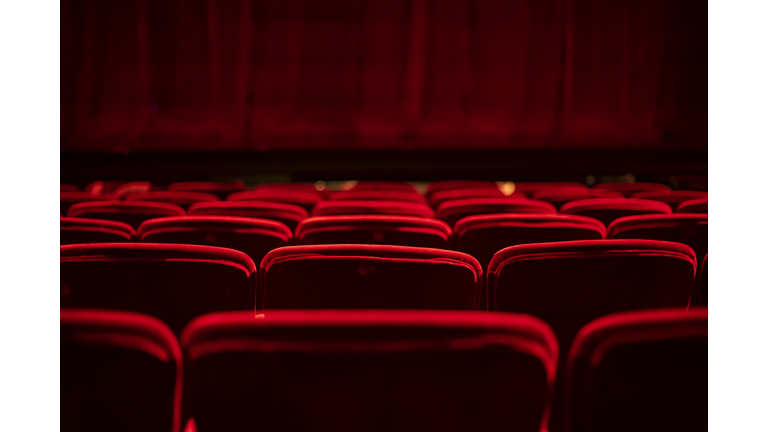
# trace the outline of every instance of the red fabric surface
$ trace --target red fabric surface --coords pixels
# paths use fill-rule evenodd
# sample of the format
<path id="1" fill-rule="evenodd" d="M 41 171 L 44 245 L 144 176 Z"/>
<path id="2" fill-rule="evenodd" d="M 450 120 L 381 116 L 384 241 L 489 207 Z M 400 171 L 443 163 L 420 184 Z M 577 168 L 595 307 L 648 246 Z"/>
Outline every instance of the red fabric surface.
<path id="1" fill-rule="evenodd" d="M 447 243 L 451 233 L 451 228 L 442 221 L 420 217 L 381 215 L 353 215 L 349 216 L 328 216 L 314 217 L 303 220 L 296 229 L 296 241 L 300 244 L 378 244 L 423 247 L 447 249 Z"/>
<path id="2" fill-rule="evenodd" d="M 425 204 L 402 201 L 351 201 L 327 201 L 318 203 L 314 208 L 311 214 L 313 216 L 347 215 L 366 214 L 401 215 L 431 218 L 435 216 L 434 211 Z"/>
<path id="3" fill-rule="evenodd" d="M 236 0 L 221 2 L 198 0 L 130 1 L 64 0 L 61 9 L 61 120 L 62 150 L 116 151 L 218 149 L 266 149 L 348 147 L 437 147 L 562 145 L 566 146 L 661 145 L 664 138 L 681 139 L 673 145 L 707 147 L 707 7 L 703 2 L 582 0 L 486 0 L 393 0 L 384 2 L 285 0 Z"/>
<path id="4" fill-rule="evenodd" d="M 549 203 L 525 199 L 502 197 L 504 198 L 478 198 L 455 200 L 447 201 L 438 206 L 436 213 L 438 218 L 453 226 L 460 220 L 465 217 L 484 214 L 521 213 L 529 213 L 552 214 L 557 213 L 556 209 Z"/>
<path id="5" fill-rule="evenodd" d="M 289 229 L 294 230 L 300 221 L 308 217 L 308 212 L 302 207 L 297 205 L 277 202 L 257 201 L 227 201 L 223 202 L 203 202 L 194 204 L 189 208 L 188 215 L 213 215 L 247 217 L 274 220 L 285 224 Z"/>
<path id="6" fill-rule="evenodd" d="M 136 233 L 133 227 L 128 224 L 115 221 L 94 219 L 78 218 L 68 218 L 62 217 L 60 220 L 60 245 L 95 243 L 107 243 L 130 242 L 136 240 Z"/>
<path id="7" fill-rule="evenodd" d="M 701 213 L 708 214 L 708 198 L 704 199 L 698 199 L 681 202 L 681 203 L 677 205 L 675 212 L 678 213 Z"/>

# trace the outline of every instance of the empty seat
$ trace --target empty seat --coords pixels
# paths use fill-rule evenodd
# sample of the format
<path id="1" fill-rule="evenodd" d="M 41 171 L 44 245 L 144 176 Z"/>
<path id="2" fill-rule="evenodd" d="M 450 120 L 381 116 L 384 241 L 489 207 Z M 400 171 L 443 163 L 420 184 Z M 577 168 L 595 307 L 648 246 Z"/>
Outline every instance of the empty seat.
<path id="1" fill-rule="evenodd" d="M 407 192 L 412 192 L 416 193 L 416 190 L 414 186 L 407 182 L 395 181 L 358 181 L 352 188 L 352 190 L 383 190 Z"/>
<path id="2" fill-rule="evenodd" d="M 191 323 L 182 336 L 185 365 L 185 413 L 193 417 L 198 431 L 242 431 L 258 425 L 259 430 L 393 431 L 538 431 L 546 429 L 549 399 L 558 353 L 557 342 L 546 324 L 529 316 L 469 312 L 369 311 L 267 311 L 261 319 L 250 313 L 223 313 L 204 316 Z"/>
<path id="3" fill-rule="evenodd" d="M 362 245 L 315 245 L 311 246 L 292 246 L 276 249 L 268 253 L 260 264 L 260 293 L 266 309 L 479 309 L 480 290 L 482 285 L 482 270 L 476 259 L 463 253 L 437 249 L 396 246 Z"/>
<path id="4" fill-rule="evenodd" d="M 629 197 L 635 193 L 647 191 L 667 191 L 671 189 L 668 186 L 656 183 L 640 182 L 618 182 L 614 183 L 600 183 L 592 187 L 596 189 L 604 189 L 616 191 L 622 193 L 625 197 Z"/>
<path id="5" fill-rule="evenodd" d="M 317 191 L 312 192 L 293 190 L 280 190 L 275 189 L 271 190 L 259 190 L 234 193 L 227 197 L 227 201 L 254 201 L 281 202 L 300 206 L 309 212 L 318 203 L 324 200 L 324 195 Z"/>
<path id="6" fill-rule="evenodd" d="M 682 243 L 691 247 L 696 254 L 699 264 L 708 251 L 708 216 L 704 214 L 670 214 L 668 215 L 649 215 L 625 217 L 616 220 L 608 227 L 606 239 L 644 239 L 668 241 Z"/>
<path id="7" fill-rule="evenodd" d="M 312 212 L 312 216 L 351 215 L 376 214 L 385 215 L 398 215 L 432 218 L 435 214 L 433 210 L 425 204 L 416 203 L 401 201 L 325 201 L 317 204 Z"/>
<path id="8" fill-rule="evenodd" d="M 330 196 L 330 200 L 343 200 L 347 201 L 351 200 L 358 201 L 405 201 L 425 204 L 426 200 L 423 195 L 413 192 L 409 192 L 385 190 L 350 190 L 334 192 Z"/>
<path id="9" fill-rule="evenodd" d="M 254 309 L 255 264 L 244 252 L 215 247 L 171 244 L 114 243 L 110 244 L 75 245 L 61 246 L 60 271 L 61 292 L 60 301 L 61 308 L 96 308 L 125 310 L 145 313 L 164 320 L 177 335 L 191 319 L 201 314 L 216 311 Z"/>
<path id="10" fill-rule="evenodd" d="M 60 245 L 96 243 L 108 243 L 131 242 L 135 240 L 136 236 L 136 232 L 130 225 L 120 222 L 105 220 L 78 218 L 61 218 L 60 219 Z"/>
<path id="11" fill-rule="evenodd" d="M 556 209 L 549 203 L 524 199 L 508 198 L 479 198 L 447 201 L 437 207 L 437 218 L 443 220 L 451 226 L 453 226 L 461 219 L 465 217 L 486 214 L 494 214 L 507 213 L 511 214 L 520 213 L 529 213 L 552 214 L 557 213 Z"/>
<path id="12" fill-rule="evenodd" d="M 706 431 L 708 426 L 708 314 L 706 309 L 676 310 L 655 310 L 614 314 L 600 318 L 590 323 L 581 330 L 575 340 L 568 359 L 568 397 L 567 402 L 568 432 L 635 431 Z"/>
<path id="13" fill-rule="evenodd" d="M 275 248 L 284 246 L 292 237 L 292 233 L 289 228 L 280 222 L 263 219 L 223 216 L 186 216 L 153 219 L 145 222 L 139 227 L 138 234 L 140 241 L 147 243 L 164 243 L 204 245 L 222 247 L 237 250 L 248 254 L 255 263 L 260 262 L 266 253 Z"/>
<path id="14" fill-rule="evenodd" d="M 128 194 L 125 198 L 126 201 L 139 201 L 162 202 L 178 205 L 186 210 L 191 205 L 198 202 L 220 201 L 219 197 L 213 194 L 207 193 L 191 192 L 169 191 L 155 191 L 157 192 L 137 193 Z"/>
<path id="15" fill-rule="evenodd" d="M 122 198 L 132 194 L 147 193 L 152 191 L 153 187 L 151 182 L 143 181 L 134 181 L 132 182 L 128 182 L 121 185 L 114 189 L 112 192 L 114 196 Z"/>
<path id="16" fill-rule="evenodd" d="M 708 198 L 702 199 L 696 199 L 682 202 L 678 204 L 675 210 L 676 213 L 699 213 L 708 214 Z"/>
<path id="17" fill-rule="evenodd" d="M 78 192 L 79 190 L 79 188 L 77 186 L 65 184 L 60 184 L 60 192 Z"/>
<path id="18" fill-rule="evenodd" d="M 505 194 L 499 188 L 482 188 L 470 189 L 455 189 L 435 192 L 430 197 L 430 204 L 434 209 L 444 202 L 452 200 L 479 198 L 492 198 L 505 197 Z M 518 193 L 512 197 L 525 199 L 528 196 Z"/>
<path id="19" fill-rule="evenodd" d="M 450 180 L 446 181 L 438 181 L 429 183 L 426 196 L 431 198 L 432 194 L 442 191 L 465 189 L 494 189 L 499 190 L 498 185 L 494 182 L 488 181 L 466 180 Z"/>
<path id="20" fill-rule="evenodd" d="M 167 325 L 157 319 L 142 314 L 99 310 L 70 310 L 62 309 L 60 313 L 60 426 L 62 431 L 98 431 L 102 430 L 171 432 L 180 430 L 180 413 L 182 382 L 182 354 L 176 338 Z"/>
<path id="21" fill-rule="evenodd" d="M 174 204 L 155 202 L 127 201 L 105 201 L 101 202 L 87 202 L 75 204 L 69 209 L 67 216 L 94 219 L 112 220 L 129 224 L 136 229 L 145 221 L 153 218 L 173 216 L 182 216 L 186 213 L 182 208 Z"/>
<path id="22" fill-rule="evenodd" d="M 447 243 L 451 233 L 450 227 L 441 221 L 419 217 L 383 215 L 353 215 L 349 216 L 330 216 L 314 217 L 303 220 L 296 230 L 296 241 L 300 244 L 376 244 L 440 248 L 447 248 Z"/>
<path id="23" fill-rule="evenodd" d="M 549 214 L 491 214 L 466 217 L 456 223 L 454 233 L 454 246 L 456 250 L 467 253 L 478 259 L 482 266 L 486 268 L 495 253 L 507 247 L 521 244 L 581 240 L 595 240 L 602 239 L 605 235 L 605 228 L 602 223 L 594 219 L 580 216 Z"/>
<path id="24" fill-rule="evenodd" d="M 708 198 L 708 193 L 700 191 L 689 191 L 677 190 L 673 191 L 668 190 L 664 191 L 653 191 L 639 192 L 632 195 L 631 198 L 644 199 L 659 201 L 668 204 L 673 208 L 682 202 L 694 199 L 704 199 Z"/>
<path id="25" fill-rule="evenodd" d="M 168 186 L 168 191 L 175 191 L 198 192 L 216 194 L 220 199 L 224 199 L 230 194 L 248 190 L 242 181 L 237 181 L 229 183 L 209 182 L 205 181 L 197 182 L 181 182 L 173 183 Z"/>
<path id="26" fill-rule="evenodd" d="M 615 191 L 602 189 L 576 188 L 549 188 L 536 191 L 531 194 L 532 199 L 548 202 L 552 204 L 558 209 L 567 202 L 585 199 L 602 198 L 623 198 L 624 196 L 620 193 Z"/>
<path id="27" fill-rule="evenodd" d="M 621 198 L 599 198 L 597 199 L 588 199 L 572 201 L 565 204 L 560 208 L 560 213 L 567 214 L 572 214 L 595 218 L 607 226 L 615 220 L 622 217 L 649 214 L 671 214 L 672 211 L 669 205 L 657 201 L 637 199 Z"/>
<path id="28" fill-rule="evenodd" d="M 94 195 L 89 192 L 60 192 L 60 215 L 66 217 L 71 206 L 78 203 L 98 201 L 107 201 L 115 199 L 109 195 Z"/>
<path id="29" fill-rule="evenodd" d="M 206 202 L 193 204 L 188 211 L 188 215 L 213 215 L 243 217 L 247 217 L 274 220 L 285 224 L 289 229 L 294 230 L 300 221 L 308 217 L 308 212 L 302 207 L 295 205 L 275 202 L 247 201 L 226 201 L 224 202 Z"/>
<path id="30" fill-rule="evenodd" d="M 84 191 L 90 193 L 94 195 L 103 195 L 110 194 L 116 189 L 127 182 L 120 180 L 116 181 L 112 181 L 96 181 L 91 183 L 87 185 Z"/>
<path id="31" fill-rule="evenodd" d="M 557 189 L 570 188 L 568 189 L 578 188 L 587 189 L 586 185 L 580 183 L 570 182 L 520 182 L 515 184 L 515 191 L 527 194 L 529 196 L 538 191 L 548 189 Z"/>

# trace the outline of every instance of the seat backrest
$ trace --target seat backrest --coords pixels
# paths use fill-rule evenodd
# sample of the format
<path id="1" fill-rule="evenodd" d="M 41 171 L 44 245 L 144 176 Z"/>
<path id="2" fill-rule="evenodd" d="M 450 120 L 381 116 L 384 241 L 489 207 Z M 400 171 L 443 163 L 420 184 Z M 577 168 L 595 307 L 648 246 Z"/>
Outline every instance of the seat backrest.
<path id="1" fill-rule="evenodd" d="M 697 286 L 698 296 L 700 300 L 699 304 L 704 306 L 708 306 L 708 255 L 705 255 L 699 272 L 697 275 Z"/>
<path id="2" fill-rule="evenodd" d="M 485 270 L 495 253 L 507 247 L 521 244 L 581 240 L 593 240 L 602 239 L 605 235 L 605 227 L 597 220 L 580 216 L 549 214 L 492 214 L 466 217 L 456 223 L 454 233 L 454 249 L 469 254 L 478 259 Z"/>
<path id="3" fill-rule="evenodd" d="M 339 201 L 337 200 L 350 201 L 403 201 L 426 204 L 426 200 L 423 195 L 415 192 L 411 192 L 384 190 L 367 190 L 350 190 L 333 192 L 330 196 L 330 200 Z"/>
<path id="4" fill-rule="evenodd" d="M 549 188 L 540 190 L 531 194 L 531 198 L 537 200 L 551 203 L 558 209 L 568 202 L 577 200 L 597 198 L 623 198 L 624 196 L 620 193 L 615 191 L 603 189 L 591 189 L 583 187 L 581 188 Z"/>
<path id="5" fill-rule="evenodd" d="M 616 182 L 612 183 L 600 183 L 592 187 L 596 189 L 606 189 L 616 191 L 622 193 L 625 197 L 629 197 L 635 193 L 647 191 L 667 191 L 671 189 L 667 186 L 662 184 L 645 182 Z"/>
<path id="6" fill-rule="evenodd" d="M 482 270 L 478 262 L 472 257 L 462 253 L 438 249 L 397 246 L 363 245 L 313 245 L 309 246 L 291 246 L 272 250 L 262 261 L 260 267 L 260 297 L 266 309 L 479 309 L 482 283 Z"/>
<path id="7" fill-rule="evenodd" d="M 189 208 L 188 215 L 212 215 L 256 218 L 272 220 L 280 222 L 284 224 L 293 231 L 300 221 L 308 217 L 308 213 L 303 207 L 296 205 L 276 202 L 256 201 L 226 201 L 222 202 L 203 202 L 194 204 Z"/>
<path id="8" fill-rule="evenodd" d="M 427 190 L 425 195 L 430 198 L 434 193 L 442 191 L 465 189 L 478 189 L 483 188 L 499 190 L 498 186 L 495 182 L 474 180 L 449 180 L 445 181 L 438 181 L 429 183 Z"/>
<path id="9" fill-rule="evenodd" d="M 682 202 L 694 199 L 708 199 L 708 193 L 701 191 L 667 190 L 665 191 L 653 191 L 639 192 L 632 195 L 631 198 L 653 200 L 663 202 L 668 204 L 673 208 Z"/>
<path id="10" fill-rule="evenodd" d="M 425 204 L 401 201 L 325 201 L 317 204 L 310 215 L 315 216 L 350 215 L 376 214 L 383 215 L 396 215 L 422 217 L 430 218 L 434 216 L 434 211 Z"/>
<path id="11" fill-rule="evenodd" d="M 580 331 L 569 354 L 567 369 L 567 420 L 569 432 L 633 431 L 707 431 L 708 420 L 708 314 L 706 309 L 653 310 L 609 315 L 591 322 Z"/>
<path id="12" fill-rule="evenodd" d="M 524 199 L 506 198 L 479 198 L 447 201 L 438 206 L 436 211 L 437 218 L 444 221 L 453 227 L 459 220 L 469 216 L 488 214 L 513 214 L 517 213 L 522 214 L 536 213 L 543 214 L 557 214 L 556 210 L 551 204 L 539 201 Z"/>
<path id="13" fill-rule="evenodd" d="M 198 192 L 216 194 L 220 199 L 224 199 L 230 194 L 248 190 L 242 181 L 237 181 L 229 183 L 225 183 L 201 181 L 196 181 L 194 182 L 178 182 L 170 184 L 166 190 L 170 191 Z"/>
<path id="14" fill-rule="evenodd" d="M 500 189 L 484 187 L 471 189 L 467 188 L 463 189 L 454 189 L 435 192 L 430 197 L 430 204 L 434 209 L 444 202 L 453 200 L 477 198 L 496 198 L 505 197 L 505 195 Z M 525 195 L 519 193 L 513 196 L 515 198 L 520 198 L 527 199 Z"/>
<path id="15" fill-rule="evenodd" d="M 136 229 L 145 221 L 153 218 L 173 216 L 181 216 L 185 215 L 184 209 L 174 204 L 155 202 L 129 201 L 104 201 L 102 202 L 86 202 L 75 204 L 68 211 L 67 217 L 74 217 L 94 219 L 112 220 L 125 223 Z"/>
<path id="16" fill-rule="evenodd" d="M 60 313 L 60 364 L 61 430 L 68 431 L 127 430 L 163 432 L 180 432 L 180 413 L 182 382 L 182 358 L 179 344 L 168 326 L 155 318 L 142 314 L 102 310 L 62 309 Z"/>
<path id="17" fill-rule="evenodd" d="M 60 192 L 78 192 L 79 188 L 78 187 L 74 185 L 64 184 L 60 184 Z"/>
<path id="18" fill-rule="evenodd" d="M 533 195 L 535 192 L 547 189 L 559 189 L 566 188 L 570 189 L 577 188 L 587 189 L 587 186 L 581 183 L 569 182 L 517 182 L 515 186 L 514 190 L 528 195 L 529 196 Z"/>
<path id="19" fill-rule="evenodd" d="M 303 220 L 296 230 L 296 243 L 301 244 L 376 244 L 439 248 L 446 249 L 451 232 L 450 226 L 441 221 L 419 217 L 382 215 L 352 215 L 350 216 L 328 216 L 314 217 Z"/>
<path id="20" fill-rule="evenodd" d="M 60 245 L 96 243 L 108 243 L 131 242 L 136 239 L 136 232 L 130 225 L 120 222 L 93 219 L 77 218 L 68 218 L 62 217 L 60 220 Z"/>
<path id="21" fill-rule="evenodd" d="M 270 250 L 286 245 L 293 236 L 291 230 L 280 222 L 263 219 L 223 216 L 186 216 L 182 217 L 159 218 L 146 221 L 139 228 L 138 233 L 139 241 L 147 243 L 165 243 L 215 246 L 237 250 L 245 253 L 256 263 L 261 261 Z"/>
<path id="22" fill-rule="evenodd" d="M 124 200 L 131 201 L 141 201 L 162 202 L 179 205 L 186 210 L 191 205 L 198 202 L 216 201 L 220 201 L 219 197 L 210 193 L 175 191 L 154 191 L 156 192 L 136 193 L 132 193 L 126 196 Z"/>
<path id="23" fill-rule="evenodd" d="M 275 189 L 262 189 L 258 190 L 233 193 L 227 197 L 227 201 L 257 201 L 278 202 L 296 205 L 300 206 L 309 212 L 318 203 L 325 199 L 324 195 L 318 191 L 285 190 Z"/>
<path id="24" fill-rule="evenodd" d="M 358 181 L 352 188 L 352 190 L 383 190 L 407 192 L 416 192 L 415 188 L 411 183 L 400 181 Z"/>
<path id="25" fill-rule="evenodd" d="M 704 199 L 696 199 L 692 200 L 684 201 L 677 205 L 675 212 L 678 213 L 701 213 L 708 214 L 708 199 L 706 198 Z"/>
<path id="26" fill-rule="evenodd" d="M 123 184 L 117 187 L 111 192 L 114 196 L 119 198 L 123 198 L 129 195 L 139 193 L 147 193 L 153 191 L 153 186 L 151 182 L 145 181 L 132 181 Z"/>
<path id="27" fill-rule="evenodd" d="M 149 314 L 166 322 L 177 335 L 192 318 L 205 313 L 217 311 L 253 309 L 256 266 L 244 252 L 215 247 L 171 244 L 114 243 L 110 244 L 75 245 L 61 246 L 60 269 L 61 297 L 60 302 L 61 308 L 96 308 L 132 311 Z"/>
<path id="28" fill-rule="evenodd" d="M 682 243 L 694 249 L 699 265 L 708 251 L 708 214 L 666 214 L 664 215 L 653 215 L 631 216 L 617 219 L 608 227 L 606 239 L 639 239 L 658 240 Z"/>
<path id="29" fill-rule="evenodd" d="M 63 191 L 60 194 L 60 214 L 62 217 L 66 217 L 71 206 L 78 203 L 100 201 L 109 201 L 115 199 L 110 195 L 94 195 L 89 192 Z"/>
<path id="30" fill-rule="evenodd" d="M 595 218 L 600 221 L 607 227 L 615 220 L 622 217 L 649 214 L 668 214 L 672 213 L 670 206 L 661 202 L 649 200 L 621 198 L 597 198 L 572 201 L 565 204 L 560 208 L 560 213 L 567 214 L 572 214 Z"/>
<path id="31" fill-rule="evenodd" d="M 557 343 L 547 325 L 530 316 L 472 312 L 368 311 L 268 311 L 260 318 L 247 313 L 212 314 L 196 320 L 183 332 L 182 343 L 185 359 L 185 414 L 193 418 L 198 431 L 241 431 L 257 425 L 261 430 L 396 431 L 496 431 L 507 430 L 535 432 L 546 428 L 546 416 L 558 353 Z"/>

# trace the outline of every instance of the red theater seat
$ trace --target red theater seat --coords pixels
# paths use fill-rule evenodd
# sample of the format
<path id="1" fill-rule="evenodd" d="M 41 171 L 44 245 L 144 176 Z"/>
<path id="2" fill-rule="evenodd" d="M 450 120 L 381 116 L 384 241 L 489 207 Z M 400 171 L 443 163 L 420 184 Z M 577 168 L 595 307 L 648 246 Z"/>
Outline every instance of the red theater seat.
<path id="1" fill-rule="evenodd" d="M 317 204 L 312 212 L 312 216 L 353 215 L 373 214 L 386 215 L 396 215 L 432 218 L 435 214 L 433 210 L 425 204 L 416 203 L 401 201 L 326 201 Z"/>
<path id="2" fill-rule="evenodd" d="M 699 303 L 705 306 L 709 305 L 708 304 L 708 255 L 705 256 L 702 262 L 701 269 L 697 277 L 697 282 L 699 294 L 700 301 Z"/>
<path id="3" fill-rule="evenodd" d="M 142 314 L 99 310 L 70 310 L 62 309 L 60 313 L 60 426 L 62 431 L 145 431 L 164 432 L 179 431 L 182 383 L 182 361 L 181 350 L 176 338 L 167 325 L 156 319 Z"/>
<path id="4" fill-rule="evenodd" d="M 507 247 L 521 244 L 579 240 L 595 240 L 602 239 L 605 235 L 605 228 L 602 223 L 592 218 L 570 215 L 544 214 L 492 214 L 466 217 L 456 223 L 454 233 L 454 246 L 456 250 L 467 253 L 476 258 L 486 268 L 495 253 Z"/>
<path id="5" fill-rule="evenodd" d="M 432 194 L 442 191 L 466 189 L 494 189 L 499 190 L 498 185 L 494 182 L 486 181 L 464 180 L 451 180 L 447 181 L 438 181 L 429 183 L 426 196 L 431 198 Z"/>
<path id="6" fill-rule="evenodd" d="M 127 182 L 121 181 L 96 181 L 87 185 L 84 191 L 89 193 L 93 195 L 103 195 L 110 194 L 116 189 Z"/>
<path id="7" fill-rule="evenodd" d="M 314 217 L 303 220 L 296 230 L 296 241 L 301 244 L 376 244 L 439 248 L 447 248 L 447 243 L 451 233 L 450 227 L 441 221 L 419 217 L 380 215 L 354 215 L 350 216 L 332 216 Z"/>
<path id="8" fill-rule="evenodd" d="M 623 198 L 624 196 L 618 192 L 609 190 L 582 188 L 548 188 L 531 193 L 531 198 L 537 200 L 551 203 L 558 209 L 567 202 L 585 199 L 602 198 Z"/>
<path id="9" fill-rule="evenodd" d="M 150 202 L 132 201 L 128 202 L 120 201 L 105 201 L 101 202 L 86 202 L 73 205 L 67 213 L 67 217 L 76 217 L 96 219 L 112 220 L 129 224 L 136 229 L 145 221 L 153 218 L 173 216 L 183 216 L 185 213 L 184 209 L 174 204 L 155 202 Z"/>
<path id="10" fill-rule="evenodd" d="M 482 286 L 482 270 L 475 258 L 462 253 L 437 249 L 396 246 L 364 245 L 315 245 L 311 246 L 291 246 L 273 250 L 262 260 L 260 268 L 260 292 L 266 309 L 479 309 L 480 290 Z"/>
<path id="11" fill-rule="evenodd" d="M 668 190 L 666 191 L 655 191 L 639 192 L 632 195 L 631 198 L 644 199 L 659 201 L 667 204 L 674 208 L 679 204 L 685 201 L 696 199 L 708 199 L 708 193 L 700 191 L 686 191 L 678 190 L 672 191 Z"/>
<path id="12" fill-rule="evenodd" d="M 98 201 L 107 201 L 115 199 L 109 195 L 94 195 L 89 192 L 60 192 L 60 212 L 61 216 L 67 216 L 70 207 L 76 204 L 80 203 Z"/>
<path id="13" fill-rule="evenodd" d="M 413 192 L 408 192 L 385 190 L 349 190 L 335 192 L 330 195 L 330 199 L 336 201 L 340 200 L 347 201 L 351 200 L 356 201 L 403 201 L 426 204 L 426 200 L 423 195 Z"/>
<path id="14" fill-rule="evenodd" d="M 522 182 L 518 183 L 515 183 L 515 191 L 527 194 L 529 196 L 538 191 L 548 189 L 562 189 L 566 188 L 571 189 L 578 188 L 583 189 L 587 189 L 586 185 L 580 183 L 570 182 Z"/>
<path id="15" fill-rule="evenodd" d="M 608 227 L 607 238 L 612 239 L 643 239 L 669 241 L 686 244 L 693 249 L 700 263 L 703 258 L 707 253 L 708 247 L 708 216 L 704 214 L 670 214 L 668 215 L 653 215 L 633 216 L 617 219 Z"/>
<path id="16" fill-rule="evenodd" d="M 707 309 L 654 310 L 609 315 L 591 322 L 581 330 L 575 340 L 568 359 L 567 392 L 568 432 L 580 432 L 624 431 L 631 432 L 657 431 L 661 432 L 706 431 L 708 426 L 708 314 Z"/>
<path id="17" fill-rule="evenodd" d="M 494 198 L 505 197 L 505 194 L 499 188 L 483 188 L 467 189 L 456 189 L 434 192 L 430 197 L 430 204 L 433 208 L 437 208 L 441 204 L 446 201 L 476 198 Z M 528 199 L 524 194 L 517 193 L 514 198 Z"/>
<path id="18" fill-rule="evenodd" d="M 279 202 L 302 206 L 306 211 L 310 212 L 316 204 L 324 200 L 324 195 L 317 191 L 312 192 L 292 190 L 280 190 L 274 189 L 272 190 L 258 190 L 235 193 L 227 197 L 227 201 L 256 201 Z"/>
<path id="19" fill-rule="evenodd" d="M 525 199 L 506 198 L 481 198 L 447 201 L 437 207 L 437 218 L 443 220 L 451 226 L 453 226 L 461 219 L 465 217 L 484 214 L 519 213 L 529 213 L 552 214 L 557 213 L 556 209 L 549 203 Z"/>
<path id="20" fill-rule="evenodd" d="M 219 197 L 213 194 L 208 193 L 190 192 L 178 192 L 156 191 L 158 192 L 136 193 L 130 194 L 125 197 L 125 201 L 140 201 L 161 202 L 179 205 L 186 210 L 191 205 L 198 202 L 220 201 Z"/>
<path id="21" fill-rule="evenodd" d="M 217 246 L 237 250 L 248 254 L 255 263 L 260 261 L 270 250 L 284 246 L 293 237 L 290 228 L 279 222 L 263 219 L 223 216 L 184 216 L 153 219 L 145 222 L 138 229 L 139 240 L 146 243 L 166 243 Z"/>
<path id="22" fill-rule="evenodd" d="M 267 184 L 262 184 L 254 186 L 253 191 L 274 190 L 286 190 L 308 192 L 312 193 L 317 192 L 321 192 L 314 184 L 296 183 L 271 183 Z"/>
<path id="23" fill-rule="evenodd" d="M 593 186 L 594 189 L 604 189 L 616 191 L 625 195 L 623 196 L 629 197 L 635 193 L 649 191 L 670 191 L 669 187 L 665 185 L 656 183 L 636 182 L 619 182 L 615 183 L 604 183 Z"/>
<path id="24" fill-rule="evenodd" d="M 245 217 L 274 220 L 285 224 L 289 229 L 294 230 L 300 221 L 308 217 L 308 212 L 302 207 L 297 205 L 282 203 L 262 201 L 227 201 L 223 202 L 205 202 L 193 204 L 188 211 L 188 215 L 211 215 Z"/>
<path id="25" fill-rule="evenodd" d="M 359 181 L 353 186 L 352 190 L 383 190 L 418 193 L 417 192 L 413 185 L 407 182 L 391 181 Z"/>
<path id="26" fill-rule="evenodd" d="M 546 324 L 529 316 L 469 312 L 365 311 L 267 311 L 263 318 L 254 318 L 252 313 L 223 313 L 204 316 L 191 323 L 182 336 L 185 365 L 185 412 L 193 417 L 198 431 L 242 431 L 257 426 L 260 430 L 397 431 L 480 431 L 503 430 L 535 432 L 546 429 L 549 400 L 558 354 L 557 342 Z"/>
<path id="27" fill-rule="evenodd" d="M 79 188 L 77 186 L 65 184 L 60 184 L 60 192 L 78 192 L 79 190 Z"/>
<path id="28" fill-rule="evenodd" d="M 168 186 L 168 191 L 177 191 L 192 192 L 209 193 L 217 195 L 220 199 L 224 199 L 230 194 L 248 190 L 242 181 L 237 181 L 229 183 L 208 182 L 204 181 L 202 182 L 181 182 L 173 183 Z"/>
<path id="29" fill-rule="evenodd" d="M 706 198 L 704 199 L 698 199 L 681 202 L 681 203 L 677 205 L 675 212 L 678 213 L 691 213 L 708 214 L 708 199 Z"/>
<path id="30" fill-rule="evenodd" d="M 615 220 L 622 217 L 649 214 L 671 214 L 672 211 L 669 205 L 657 201 L 636 199 L 620 198 L 603 198 L 601 199 L 587 199 L 568 202 L 560 208 L 560 213 L 567 214 L 572 214 L 595 218 L 600 221 L 607 227 Z"/>
<path id="31" fill-rule="evenodd" d="M 115 197 L 123 198 L 129 195 L 134 194 L 147 193 L 152 191 L 153 187 L 151 182 L 141 181 L 136 181 L 132 182 L 128 182 L 121 185 L 114 189 L 112 193 Z"/>
<path id="32" fill-rule="evenodd" d="M 60 245 L 78 244 L 133 242 L 136 237 L 136 231 L 129 225 L 124 223 L 106 220 L 89 219 L 81 218 L 60 218 Z"/>
<path id="33" fill-rule="evenodd" d="M 60 272 L 61 292 L 60 303 L 62 308 L 96 308 L 126 310 L 149 314 L 165 321 L 177 335 L 193 317 L 209 312 L 246 309 L 252 310 L 254 306 L 255 264 L 245 253 L 234 250 L 214 247 L 170 244 L 116 244 L 102 244 L 61 246 Z"/>

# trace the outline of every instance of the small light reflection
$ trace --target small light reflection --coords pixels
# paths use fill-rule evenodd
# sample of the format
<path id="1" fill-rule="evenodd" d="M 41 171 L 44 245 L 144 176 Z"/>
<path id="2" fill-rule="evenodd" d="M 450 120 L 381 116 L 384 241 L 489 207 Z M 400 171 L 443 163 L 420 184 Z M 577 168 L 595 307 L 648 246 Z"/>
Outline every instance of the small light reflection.
<path id="1" fill-rule="evenodd" d="M 596 181 L 596 177 L 593 175 L 588 175 L 585 180 L 587 185 L 589 186 L 593 186 L 594 185 Z"/>
<path id="2" fill-rule="evenodd" d="M 513 194 L 515 190 L 515 184 L 512 182 L 504 182 L 499 185 L 499 189 L 505 194 L 503 195 L 509 196 Z"/>
<path id="3" fill-rule="evenodd" d="M 320 180 L 315 183 L 315 187 L 318 191 L 322 191 L 326 189 L 326 185 L 327 186 L 325 182 L 321 180 Z"/>

